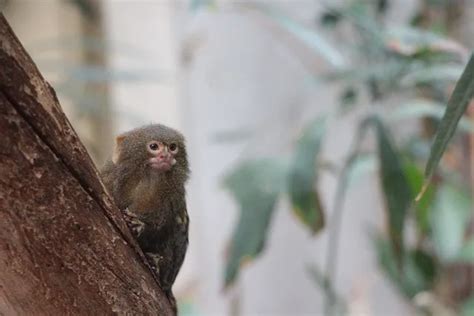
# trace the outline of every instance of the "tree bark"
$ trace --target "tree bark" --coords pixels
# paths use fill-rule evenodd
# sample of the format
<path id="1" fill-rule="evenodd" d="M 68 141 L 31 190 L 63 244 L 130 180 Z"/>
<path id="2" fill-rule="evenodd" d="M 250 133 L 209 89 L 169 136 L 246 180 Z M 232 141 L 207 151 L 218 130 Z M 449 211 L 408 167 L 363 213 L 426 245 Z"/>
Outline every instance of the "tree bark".
<path id="1" fill-rule="evenodd" d="M 170 304 L 150 271 L 143 254 L 132 237 L 118 209 L 114 206 L 106 192 L 93 163 L 61 109 L 54 91 L 44 79 L 12 31 L 4 17 L 0 14 L 0 286 L 0 315 L 28 314 L 33 315 L 93 314 L 110 314 L 173 315 Z"/>

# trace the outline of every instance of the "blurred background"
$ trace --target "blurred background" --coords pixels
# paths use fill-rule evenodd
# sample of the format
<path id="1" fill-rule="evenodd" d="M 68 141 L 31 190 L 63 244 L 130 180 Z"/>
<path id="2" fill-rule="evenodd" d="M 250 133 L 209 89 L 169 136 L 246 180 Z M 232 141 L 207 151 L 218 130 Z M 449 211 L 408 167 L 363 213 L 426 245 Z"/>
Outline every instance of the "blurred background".
<path id="1" fill-rule="evenodd" d="M 188 186 L 188 209 L 191 218 L 190 249 L 174 289 L 183 315 L 474 315 L 474 227 L 472 202 L 474 178 L 474 108 L 471 104 L 432 182 L 418 203 L 413 202 L 423 183 L 423 172 L 436 128 L 454 86 L 474 47 L 474 0 L 269 0 L 265 1 L 185 0 L 0 0 L 0 7 L 13 29 L 59 97 L 62 107 L 99 167 L 110 154 L 115 134 L 148 123 L 162 123 L 181 130 L 187 139 L 193 176 Z"/>

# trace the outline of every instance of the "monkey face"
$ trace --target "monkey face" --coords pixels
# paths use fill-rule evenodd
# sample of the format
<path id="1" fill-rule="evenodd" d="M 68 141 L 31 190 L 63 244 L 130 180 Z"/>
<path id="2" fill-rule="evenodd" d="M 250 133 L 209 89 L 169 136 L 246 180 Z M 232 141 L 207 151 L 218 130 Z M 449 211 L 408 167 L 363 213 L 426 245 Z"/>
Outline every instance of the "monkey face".
<path id="1" fill-rule="evenodd" d="M 115 149 L 112 162 L 130 170 L 135 170 L 137 174 L 147 174 L 151 175 L 158 174 L 165 174 L 175 179 L 175 180 L 184 182 L 188 178 L 189 170 L 184 138 L 178 131 L 160 124 L 154 124 L 141 127 L 117 136 Z"/>
<path id="2" fill-rule="evenodd" d="M 160 172 L 165 172 L 170 170 L 177 162 L 175 157 L 178 153 L 179 149 L 178 145 L 174 141 L 169 144 L 159 141 L 153 140 L 147 144 L 147 150 L 152 156 L 148 160 L 150 167 Z"/>

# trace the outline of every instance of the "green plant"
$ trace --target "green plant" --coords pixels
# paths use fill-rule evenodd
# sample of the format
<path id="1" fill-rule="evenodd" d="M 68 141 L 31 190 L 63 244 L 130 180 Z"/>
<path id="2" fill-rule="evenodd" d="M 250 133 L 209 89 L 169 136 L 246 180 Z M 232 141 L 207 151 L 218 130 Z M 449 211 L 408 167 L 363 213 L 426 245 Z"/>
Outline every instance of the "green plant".
<path id="1" fill-rule="evenodd" d="M 346 87 L 341 94 L 340 106 L 310 123 L 296 142 L 293 153 L 286 157 L 267 157 L 263 159 L 245 161 L 229 173 L 224 183 L 240 206 L 241 214 L 232 239 L 224 281 L 228 287 L 236 278 L 243 263 L 259 255 L 263 248 L 277 200 L 283 195 L 287 196 L 295 213 L 313 234 L 324 228 L 324 203 L 318 194 L 317 183 L 322 169 L 319 155 L 327 126 L 359 105 L 359 95 L 367 96 L 371 103 L 357 128 L 356 137 L 347 157 L 342 163 L 330 162 L 337 166 L 338 186 L 334 199 L 334 209 L 329 220 L 329 251 L 324 269 L 312 265 L 310 271 L 318 286 L 322 288 L 326 298 L 325 314 L 344 313 L 344 301 L 333 286 L 336 270 L 339 233 L 345 195 L 358 174 L 373 167 L 376 159 L 388 222 L 386 232 L 372 232 L 372 238 L 381 269 L 405 297 L 415 304 L 417 295 L 428 293 L 437 298 L 446 309 L 465 311 L 472 307 L 473 283 L 460 295 L 453 287 L 447 294 L 439 289 L 445 287 L 453 268 L 461 264 L 473 265 L 472 242 L 467 225 L 472 218 L 472 198 L 468 192 L 472 189 L 472 180 L 462 176 L 466 169 L 446 162 L 436 167 L 460 124 L 458 134 L 471 134 L 474 127 L 463 115 L 474 93 L 474 56 L 462 70 L 469 56 L 462 45 L 438 31 L 441 25 L 434 23 L 419 27 L 421 12 L 411 25 L 386 26 L 383 17 L 391 1 L 351 1 L 339 8 L 326 7 L 319 23 L 331 30 L 343 25 L 350 28 L 352 40 L 340 41 L 344 47 L 336 47 L 318 33 L 269 6 L 248 3 L 244 8 L 258 11 L 312 49 L 332 67 L 332 72 L 324 74 L 314 74 L 316 85 L 335 84 Z M 392 136 L 391 127 L 394 120 L 419 119 L 421 129 L 404 138 Z M 376 148 L 364 153 L 361 146 L 369 129 L 373 130 L 376 140 Z M 405 227 L 413 222 L 417 237 L 413 244 L 405 240 Z M 343 49 L 351 51 L 352 60 L 348 60 L 340 53 Z M 393 95 L 399 100 L 397 108 L 389 108 Z M 434 313 L 435 306 L 417 306 L 421 309 Z M 453 149 L 467 146 L 458 140 Z M 434 142 L 430 147 L 433 130 L 437 130 Z M 458 80 L 452 95 L 449 90 Z M 421 167 L 426 164 L 424 175 Z"/>

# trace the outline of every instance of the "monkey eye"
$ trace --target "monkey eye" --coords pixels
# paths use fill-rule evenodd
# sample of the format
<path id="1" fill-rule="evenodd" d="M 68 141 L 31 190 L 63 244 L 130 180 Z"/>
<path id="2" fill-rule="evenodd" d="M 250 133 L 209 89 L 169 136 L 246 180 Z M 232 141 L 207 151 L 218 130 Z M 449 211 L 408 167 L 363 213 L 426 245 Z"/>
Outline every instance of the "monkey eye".
<path id="1" fill-rule="evenodd" d="M 172 143 L 169 145 L 169 149 L 172 153 L 176 153 L 178 151 L 178 147 L 176 143 Z"/>
<path id="2" fill-rule="evenodd" d="M 159 148 L 159 144 L 156 142 L 150 142 L 148 146 L 151 151 L 157 151 Z"/>

